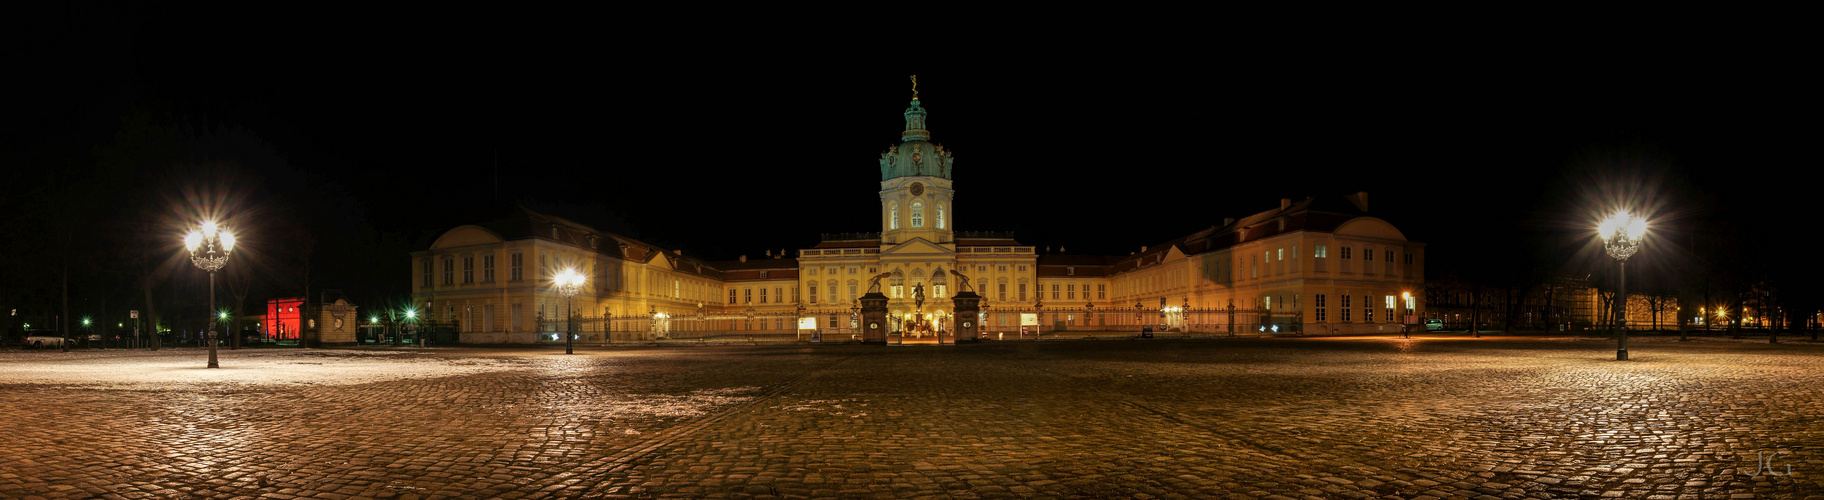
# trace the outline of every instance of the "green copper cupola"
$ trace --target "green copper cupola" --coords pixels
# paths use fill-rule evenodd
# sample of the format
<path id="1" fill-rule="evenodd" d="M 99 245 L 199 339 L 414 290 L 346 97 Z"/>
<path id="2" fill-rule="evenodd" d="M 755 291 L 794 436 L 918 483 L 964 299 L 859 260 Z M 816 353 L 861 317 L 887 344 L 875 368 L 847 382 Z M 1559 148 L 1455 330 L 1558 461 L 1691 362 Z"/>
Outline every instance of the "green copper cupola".
<path id="1" fill-rule="evenodd" d="M 902 141 L 924 141 L 929 140 L 929 132 L 925 128 L 926 111 L 922 108 L 919 100 L 915 97 L 910 103 L 910 107 L 904 112 L 905 122 L 905 129 L 902 133 Z"/>
<path id="2" fill-rule="evenodd" d="M 940 145 L 929 142 L 930 134 L 926 127 L 927 113 L 917 96 L 916 81 L 914 77 L 913 98 L 904 113 L 905 129 L 901 135 L 902 143 L 892 146 L 881 154 L 879 162 L 883 181 L 906 176 L 929 176 L 952 180 L 953 154 Z"/>

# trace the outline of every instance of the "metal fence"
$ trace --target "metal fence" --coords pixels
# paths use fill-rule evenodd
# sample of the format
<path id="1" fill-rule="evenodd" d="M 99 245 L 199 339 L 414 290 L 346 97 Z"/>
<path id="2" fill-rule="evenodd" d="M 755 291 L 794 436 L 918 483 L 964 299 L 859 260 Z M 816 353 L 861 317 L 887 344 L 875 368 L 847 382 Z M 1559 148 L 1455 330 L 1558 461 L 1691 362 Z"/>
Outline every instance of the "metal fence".
<path id="1" fill-rule="evenodd" d="M 1302 310 L 1218 309 L 1189 309 L 1009 308 L 989 307 L 983 311 L 978 323 L 984 339 L 1032 339 L 1050 336 L 1132 336 L 1149 327 L 1155 335 L 1205 337 L 1301 335 Z M 577 316 L 568 327 L 580 344 L 675 342 L 768 342 L 805 341 L 842 342 L 861 340 L 858 311 L 846 310 L 807 310 L 801 315 L 794 312 L 679 316 L 653 315 L 631 317 Z M 566 320 L 542 318 L 536 321 L 539 342 L 562 342 Z M 904 316 L 908 311 L 889 311 L 888 336 L 897 335 L 906 326 L 891 319 Z M 802 318 L 814 323 L 814 328 L 800 328 Z M 943 329 L 954 330 L 955 318 L 949 318 Z M 1029 315 L 1038 325 L 1021 325 Z"/>

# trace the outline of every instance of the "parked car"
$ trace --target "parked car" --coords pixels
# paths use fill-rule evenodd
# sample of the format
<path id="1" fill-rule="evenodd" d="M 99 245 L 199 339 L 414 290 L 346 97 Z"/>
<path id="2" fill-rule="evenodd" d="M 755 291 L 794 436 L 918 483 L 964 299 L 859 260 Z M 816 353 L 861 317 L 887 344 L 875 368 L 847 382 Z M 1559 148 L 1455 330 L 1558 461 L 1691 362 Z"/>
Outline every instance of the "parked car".
<path id="1" fill-rule="evenodd" d="M 1444 322 L 1440 319 L 1435 318 L 1425 319 L 1424 327 L 1426 331 L 1431 332 L 1440 331 L 1444 329 Z"/>
<path id="2" fill-rule="evenodd" d="M 55 332 L 31 332 L 22 342 L 22 346 L 33 348 L 62 348 L 66 340 L 73 341 L 73 339 L 67 339 Z"/>

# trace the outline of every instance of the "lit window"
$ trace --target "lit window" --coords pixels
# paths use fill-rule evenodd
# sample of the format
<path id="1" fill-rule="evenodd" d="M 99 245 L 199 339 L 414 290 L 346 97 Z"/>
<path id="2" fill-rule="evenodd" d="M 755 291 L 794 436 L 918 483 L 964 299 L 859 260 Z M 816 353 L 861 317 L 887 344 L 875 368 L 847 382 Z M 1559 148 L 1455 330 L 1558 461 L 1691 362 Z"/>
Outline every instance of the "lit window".
<path id="1" fill-rule="evenodd" d="M 911 227 L 916 228 L 922 228 L 924 222 L 922 202 L 914 202 L 911 206 Z"/>
<path id="2" fill-rule="evenodd" d="M 1315 248 L 1314 258 L 1327 258 L 1327 247 L 1323 245 L 1318 245 Z"/>
<path id="3" fill-rule="evenodd" d="M 1279 248 L 1276 252 L 1277 256 L 1277 260 L 1283 261 L 1285 258 L 1285 248 Z"/>
<path id="4" fill-rule="evenodd" d="M 936 227 L 939 229 L 945 229 L 945 206 L 941 203 L 937 205 L 936 214 Z"/>
<path id="5" fill-rule="evenodd" d="M 890 202 L 889 215 L 889 229 L 899 229 L 899 212 L 896 202 Z"/>

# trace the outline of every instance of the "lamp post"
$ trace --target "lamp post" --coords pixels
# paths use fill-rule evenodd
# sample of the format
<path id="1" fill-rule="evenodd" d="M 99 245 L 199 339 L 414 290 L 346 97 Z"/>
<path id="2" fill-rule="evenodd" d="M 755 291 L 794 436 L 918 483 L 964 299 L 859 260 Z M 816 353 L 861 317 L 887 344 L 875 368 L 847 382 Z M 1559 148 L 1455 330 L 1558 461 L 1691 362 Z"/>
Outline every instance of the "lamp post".
<path id="1" fill-rule="evenodd" d="M 745 316 L 746 320 L 743 326 L 744 326 L 747 331 L 747 335 L 751 343 L 757 343 L 757 338 L 754 330 L 752 321 L 755 315 L 756 311 L 751 305 L 745 311 Z"/>
<path id="2" fill-rule="evenodd" d="M 194 265 L 210 274 L 209 311 L 214 311 L 214 273 L 225 267 L 236 238 L 229 232 L 220 229 L 215 221 L 205 221 L 199 229 L 190 231 L 184 238 L 185 246 L 189 252 Z M 211 314 L 206 338 L 209 345 L 208 368 L 219 368 L 215 339 L 215 316 Z"/>
<path id="3" fill-rule="evenodd" d="M 1614 325 L 1618 342 L 1617 360 L 1628 361 L 1627 342 L 1625 326 L 1626 303 L 1627 299 L 1626 291 L 1625 268 L 1626 260 L 1639 251 L 1646 228 L 1646 221 L 1642 218 L 1629 214 L 1626 210 L 1620 210 L 1600 222 L 1599 234 L 1607 254 L 1617 260 L 1620 272 Z"/>
<path id="4" fill-rule="evenodd" d="M 556 290 L 562 295 L 566 297 L 566 327 L 565 331 L 566 349 L 566 354 L 573 354 L 574 335 L 572 330 L 574 323 L 573 296 L 580 292 L 587 277 L 573 269 L 564 269 L 554 277 Z"/>
<path id="5" fill-rule="evenodd" d="M 795 304 L 795 313 L 794 322 L 798 324 L 792 325 L 795 332 L 795 338 L 798 340 L 803 340 L 803 329 L 800 327 L 805 316 L 806 310 L 805 306 L 803 302 L 799 302 Z"/>
<path id="6" fill-rule="evenodd" d="M 1038 323 L 1034 328 L 1035 340 L 1042 340 L 1043 327 L 1045 322 L 1043 314 L 1044 305 L 1042 299 L 1042 292 L 1035 300 L 1034 308 L 1035 312 L 1035 317 Z"/>

